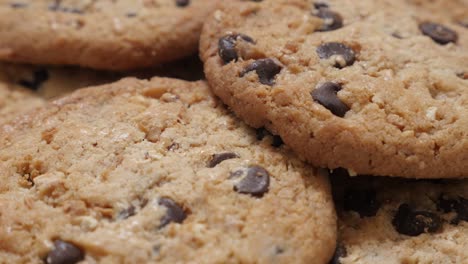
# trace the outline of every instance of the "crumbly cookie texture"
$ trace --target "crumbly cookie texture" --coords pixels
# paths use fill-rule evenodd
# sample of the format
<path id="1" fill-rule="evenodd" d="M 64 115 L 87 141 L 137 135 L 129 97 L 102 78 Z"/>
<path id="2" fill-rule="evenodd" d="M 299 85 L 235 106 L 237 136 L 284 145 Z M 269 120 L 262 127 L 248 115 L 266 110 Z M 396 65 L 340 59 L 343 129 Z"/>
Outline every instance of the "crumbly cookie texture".
<path id="1" fill-rule="evenodd" d="M 16 1 L 0 0 L 0 60 L 40 64 L 76 65 L 100 69 L 121 70 L 152 66 L 187 56 L 197 51 L 199 36 L 203 21 L 216 5 L 217 0 L 157 0 L 143 1 L 121 0 L 78 1 L 72 0 L 57 1 L 47 0 L 20 0 Z"/>
<path id="2" fill-rule="evenodd" d="M 373 177 L 349 177 L 344 170 L 337 169 L 333 173 L 332 178 L 334 195 L 339 218 L 339 244 L 334 259 L 334 264 L 361 263 L 389 263 L 393 264 L 404 263 L 418 263 L 422 264 L 437 263 L 465 263 L 468 258 L 468 254 L 466 250 L 468 246 L 468 180 L 420 180 L 388 179 Z"/>
<path id="3" fill-rule="evenodd" d="M 45 101 L 36 95 L 22 88 L 7 82 L 0 81 L 0 125 L 14 120 L 19 117 L 36 108 L 43 106 L 45 103 Z"/>
<path id="4" fill-rule="evenodd" d="M 205 65 L 205 73 L 213 91 L 243 119 L 254 127 L 265 127 L 275 134 L 279 134 L 287 145 L 315 166 L 333 168 L 343 167 L 359 174 L 421 178 L 452 178 L 468 176 L 468 65 L 468 29 L 452 17 L 435 15 L 427 8 L 421 8 L 416 2 L 380 0 L 376 1 L 331 0 L 327 1 L 280 0 L 276 1 L 238 1 L 225 1 L 205 24 L 201 39 L 200 53 Z M 466 10 L 466 5 L 460 4 L 458 8 Z M 458 1 L 449 1 L 454 7 Z"/>
<path id="5" fill-rule="evenodd" d="M 336 218 L 330 189 L 325 175 L 306 165 L 293 156 L 279 138 L 267 135 L 264 130 L 254 131 L 228 113 L 223 104 L 213 97 L 205 83 L 153 78 L 149 81 L 126 79 L 109 85 L 81 90 L 49 104 L 27 120 L 1 127 L 0 134 L 0 213 L 0 259 L 12 263 L 59 263 L 83 261 L 90 263 L 324 263 L 332 257 L 336 241 Z"/>

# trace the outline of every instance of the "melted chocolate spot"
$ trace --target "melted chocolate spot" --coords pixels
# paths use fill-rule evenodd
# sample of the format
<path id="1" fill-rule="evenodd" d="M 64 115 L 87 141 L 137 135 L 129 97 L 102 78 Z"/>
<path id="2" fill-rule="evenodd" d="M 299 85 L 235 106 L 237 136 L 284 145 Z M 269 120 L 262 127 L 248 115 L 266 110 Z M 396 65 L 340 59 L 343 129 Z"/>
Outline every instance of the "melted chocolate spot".
<path id="1" fill-rule="evenodd" d="M 419 28 L 423 34 L 432 38 L 435 42 L 440 44 L 443 45 L 450 43 L 454 43 L 456 42 L 458 38 L 458 34 L 454 31 L 440 24 L 436 23 L 428 22 L 424 22 L 419 25 Z"/>
<path id="2" fill-rule="evenodd" d="M 260 59 L 255 61 L 246 67 L 242 73 L 239 75 L 242 77 L 249 72 L 254 71 L 256 72 L 259 78 L 260 83 L 264 84 L 265 85 L 273 86 L 275 83 L 275 76 L 281 72 L 282 68 L 281 66 L 276 63 L 273 59 L 268 58 L 266 59 Z"/>
<path id="3" fill-rule="evenodd" d="M 270 178 L 269 173 L 263 168 L 259 166 L 250 166 L 245 170 L 241 170 L 237 171 L 232 174 L 233 177 L 240 177 L 245 176 L 241 180 L 234 185 L 234 191 L 244 194 L 249 194 L 256 197 L 261 197 L 267 192 L 269 188 Z"/>
<path id="4" fill-rule="evenodd" d="M 311 93 L 313 99 L 329 110 L 335 115 L 340 117 L 344 117 L 346 113 L 350 108 L 346 105 L 338 98 L 337 94 L 342 88 L 340 85 L 332 82 L 326 82 L 315 89 Z"/>
<path id="5" fill-rule="evenodd" d="M 162 218 L 159 227 L 160 229 L 164 227 L 172 222 L 178 223 L 182 223 L 186 218 L 187 216 L 183 208 L 170 198 L 160 198 L 159 201 L 159 205 L 163 206 L 166 208 L 166 212 L 164 216 Z"/>
<path id="6" fill-rule="evenodd" d="M 73 264 L 83 260 L 84 258 L 84 254 L 81 249 L 71 243 L 60 240 L 56 240 L 54 243 L 54 249 L 47 254 L 46 261 L 47 264 Z"/>
<path id="7" fill-rule="evenodd" d="M 218 53 L 220 57 L 223 61 L 226 64 L 232 61 L 236 61 L 238 60 L 238 56 L 236 48 L 237 41 L 241 41 L 239 40 L 245 41 L 249 43 L 254 43 L 254 40 L 250 37 L 246 35 L 242 34 L 232 34 L 224 36 L 218 40 Z"/>
<path id="8" fill-rule="evenodd" d="M 435 214 L 431 212 L 421 211 L 416 211 L 412 210 L 408 204 L 402 204 L 399 208 L 392 221 L 392 223 L 396 231 L 401 234 L 411 236 L 418 236 L 423 233 L 433 233 L 439 230 L 442 226 L 442 222 L 440 218 Z"/>
<path id="9" fill-rule="evenodd" d="M 318 8 L 314 13 L 315 15 L 323 20 L 322 26 L 317 30 L 322 32 L 326 31 L 330 31 L 338 29 L 342 27 L 343 27 L 343 20 L 340 14 L 331 10 L 327 8 Z"/>
<path id="10" fill-rule="evenodd" d="M 325 43 L 319 46 L 316 51 L 320 59 L 328 59 L 334 56 L 335 60 L 334 67 L 339 68 L 343 68 L 352 65 L 355 61 L 355 53 L 353 49 L 346 45 L 341 43 L 333 42 L 328 42 L 330 43 Z"/>

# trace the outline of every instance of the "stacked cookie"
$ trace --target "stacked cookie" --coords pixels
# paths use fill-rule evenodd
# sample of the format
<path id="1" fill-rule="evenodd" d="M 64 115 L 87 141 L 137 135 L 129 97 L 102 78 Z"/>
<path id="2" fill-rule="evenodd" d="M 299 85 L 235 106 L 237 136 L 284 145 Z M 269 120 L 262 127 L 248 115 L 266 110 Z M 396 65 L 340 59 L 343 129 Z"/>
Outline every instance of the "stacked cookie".
<path id="1" fill-rule="evenodd" d="M 46 1 L 0 1 L 0 56 L 1 64 L 0 110 L 0 263 L 464 263 L 468 257 L 464 249 L 468 244 L 468 191 L 467 187 L 468 165 L 468 4 L 465 0 L 442 1 L 392 0 L 364 1 L 254 0 Z"/>

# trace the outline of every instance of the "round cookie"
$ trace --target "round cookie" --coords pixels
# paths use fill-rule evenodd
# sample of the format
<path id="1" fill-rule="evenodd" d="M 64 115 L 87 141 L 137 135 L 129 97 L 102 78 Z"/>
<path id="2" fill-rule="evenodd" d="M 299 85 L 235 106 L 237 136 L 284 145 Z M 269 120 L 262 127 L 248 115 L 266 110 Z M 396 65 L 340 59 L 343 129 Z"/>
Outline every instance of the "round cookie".
<path id="1" fill-rule="evenodd" d="M 196 52 L 203 20 L 213 9 L 218 0 L 152 0 L 148 1 L 114 0 L 86 1 L 64 0 L 60 1 L 44 0 L 22 0 L 14 1 L 0 0 L 0 60 L 37 64 L 76 65 L 98 69 L 123 70 L 152 66 L 187 56 Z"/>
<path id="2" fill-rule="evenodd" d="M 338 264 L 357 263 L 418 263 L 422 264 L 437 263 L 464 263 L 468 257 L 466 249 L 468 245 L 468 180 L 419 180 L 391 179 L 359 176 L 350 178 L 344 170 L 337 169 L 333 172 L 332 179 L 334 195 L 339 218 L 339 245 L 332 263 Z"/>
<path id="3" fill-rule="evenodd" d="M 200 50 L 207 79 L 214 92 L 243 119 L 253 127 L 264 127 L 281 136 L 285 143 L 306 160 L 319 167 L 348 168 L 352 173 L 422 178 L 451 178 L 468 176 L 468 34 L 468 29 L 453 21 L 452 17 L 433 16 L 431 12 L 402 0 L 394 1 L 387 0 L 369 1 L 333 0 L 316 2 L 303 0 L 253 1 L 225 1 L 206 23 L 202 34 Z"/>
<path id="4" fill-rule="evenodd" d="M 262 131 L 256 132 L 228 113 L 223 104 L 213 97 L 205 83 L 156 78 L 146 81 L 128 78 L 105 86 L 79 90 L 70 95 L 50 103 L 27 121 L 0 128 L 0 180 L 0 259 L 15 263 L 39 263 L 43 258 L 48 263 L 83 260 L 88 263 L 323 263 L 331 259 L 336 241 L 336 220 L 330 187 L 325 175 L 299 161 L 285 146 Z"/>

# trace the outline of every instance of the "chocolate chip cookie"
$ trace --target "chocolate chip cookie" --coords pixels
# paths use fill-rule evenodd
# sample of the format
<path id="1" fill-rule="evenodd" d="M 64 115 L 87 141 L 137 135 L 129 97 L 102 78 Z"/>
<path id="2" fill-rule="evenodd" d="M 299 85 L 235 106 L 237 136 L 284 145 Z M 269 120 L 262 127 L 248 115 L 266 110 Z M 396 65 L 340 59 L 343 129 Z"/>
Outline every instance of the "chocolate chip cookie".
<path id="1" fill-rule="evenodd" d="M 147 1 L 115 0 L 84 1 L 66 0 L 0 0 L 0 60 L 40 64 L 76 65 L 100 69 L 121 70 L 151 66 L 170 61 L 192 54 L 197 50 L 199 36 L 204 18 L 209 14 L 218 0 L 151 0 Z"/>
<path id="2" fill-rule="evenodd" d="M 292 0 L 264 1 L 238 1 L 225 1 L 205 24 L 201 39 L 200 53 L 205 65 L 206 77 L 214 92 L 243 119 L 253 127 L 265 127 L 273 133 L 281 136 L 285 143 L 308 161 L 317 166 L 332 168 L 347 167 L 352 173 L 417 178 L 452 178 L 468 176 L 468 65 L 468 29 L 448 16 L 437 15 L 418 5 L 402 0 L 353 1 L 347 0 L 309 1 Z"/>
<path id="3" fill-rule="evenodd" d="M 146 81 L 128 78 L 109 85 L 81 90 L 50 103 L 25 122 L 0 132 L 0 179 L 0 259 L 15 263 L 75 263 L 82 260 L 89 263 L 324 263 L 332 257 L 336 241 L 336 218 L 330 189 L 325 175 L 299 161 L 278 138 L 261 129 L 256 131 L 248 127 L 228 113 L 223 104 L 213 97 L 205 83 L 156 78 Z"/>
<path id="4" fill-rule="evenodd" d="M 339 218 L 339 244 L 337 248 L 333 263 L 437 263 L 464 263 L 468 257 L 466 249 L 468 245 L 468 180 L 423 180 L 391 179 L 358 176 L 349 178 L 345 170 L 339 169 L 332 172 L 333 191 Z"/>

